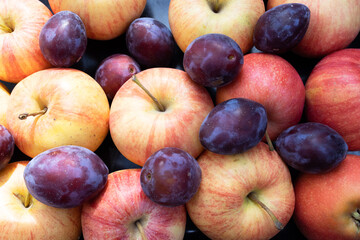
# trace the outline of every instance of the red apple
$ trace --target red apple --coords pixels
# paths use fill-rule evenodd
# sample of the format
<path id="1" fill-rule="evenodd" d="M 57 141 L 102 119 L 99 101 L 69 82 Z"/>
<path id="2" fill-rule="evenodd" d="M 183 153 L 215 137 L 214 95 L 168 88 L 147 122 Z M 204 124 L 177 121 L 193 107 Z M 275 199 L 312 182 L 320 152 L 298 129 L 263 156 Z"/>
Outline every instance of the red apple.
<path id="1" fill-rule="evenodd" d="M 335 52 L 325 57 L 315 66 L 305 84 L 306 90 L 306 96 L 305 111 L 307 120 L 325 124 L 337 131 L 346 141 L 350 150 L 360 150 L 360 121 L 357 121 L 360 117 L 360 49 L 344 49 Z"/>
<path id="2" fill-rule="evenodd" d="M 269 151 L 268 146 L 264 143 L 260 142 L 257 146 L 243 153 L 235 155 L 221 155 L 206 151 L 197 159 L 202 171 L 202 180 L 198 191 L 192 199 L 186 204 L 187 210 L 191 219 L 200 230 L 211 239 L 225 239 L 229 240 L 250 239 L 269 239 L 276 235 L 281 227 L 286 225 L 292 216 L 295 204 L 295 197 L 290 173 L 288 168 L 275 151 Z M 267 211 L 261 204 L 265 205 L 268 209 Z"/>
<path id="3" fill-rule="evenodd" d="M 253 100 L 263 105 L 267 112 L 268 122 L 268 126 L 267 130 L 272 141 L 284 130 L 300 121 L 303 111 L 305 99 L 305 88 L 301 78 L 296 70 L 291 64 L 281 57 L 274 54 L 258 53 L 251 53 L 244 56 L 244 64 L 241 71 L 232 83 L 226 86 L 218 88 L 216 94 L 216 102 L 220 103 L 228 99 L 241 97 Z"/>
<path id="4" fill-rule="evenodd" d="M 185 234 L 186 218 L 186 211 L 184 205 L 173 207 L 168 207 L 157 204 L 149 199 L 142 190 L 140 183 L 140 173 L 141 169 L 127 169 L 113 172 L 109 174 L 107 183 L 104 190 L 92 201 L 84 203 L 81 216 L 82 228 L 84 239 L 146 239 L 151 240 L 160 239 L 167 240 L 165 239 L 173 240 L 177 239 L 182 240 Z"/>
<path id="5" fill-rule="evenodd" d="M 10 92 L 8 88 L 2 83 L 0 81 L 0 124 L 6 127 L 6 112 L 9 101 L 10 96 Z"/>
<path id="6" fill-rule="evenodd" d="M 155 152 L 165 147 L 177 147 L 187 152 L 195 158 L 200 154 L 203 150 L 199 137 L 199 131 L 202 122 L 214 106 L 210 95 L 205 88 L 192 81 L 185 71 L 169 68 L 150 68 L 135 75 L 141 83 L 157 100 L 165 109 L 161 110 L 143 89 L 132 80 L 125 82 L 115 95 L 111 105 L 109 122 L 111 137 L 117 148 L 127 159 L 141 166 L 143 166 L 147 158 Z"/>
<path id="7" fill-rule="evenodd" d="M 15 86 L 11 93 L 6 116 L 7 126 L 14 138 L 17 146 L 23 153 L 33 158 L 40 153 L 51 148 L 63 145 L 76 145 L 84 147 L 94 151 L 100 146 L 108 133 L 109 129 L 109 103 L 103 90 L 99 84 L 91 77 L 82 71 L 74 69 L 52 68 L 36 72 L 24 79 Z"/>
<path id="8" fill-rule="evenodd" d="M 140 17 L 146 6 L 146 0 L 101 0 L 103 1 L 95 0 L 48 0 L 51 8 L 54 13 L 57 13 L 64 10 L 68 10 L 73 12 L 80 16 L 85 25 L 86 31 L 88 38 L 99 40 L 109 40 L 119 36 L 125 32 L 133 20 Z"/>
<path id="9" fill-rule="evenodd" d="M 17 83 L 18 82 L 27 76 L 37 71 L 47 68 L 51 66 L 49 62 L 43 56 L 39 46 L 39 38 L 40 32 L 43 26 L 52 15 L 51 11 L 41 2 L 38 0 L 0 0 L 0 69 L 0 79 L 7 82 Z"/>
<path id="10" fill-rule="evenodd" d="M 324 56 L 330 53 L 347 47 L 356 37 L 359 33 L 360 29 L 360 0 L 349 0 L 345 1 L 331 0 L 323 1 L 325 0 L 269 0 L 267 6 L 267 10 L 278 5 L 286 3 L 300 3 L 304 4 L 309 8 L 311 13 L 309 26 L 305 35 L 302 40 L 293 50 L 297 54 L 302 56 L 315 58 Z"/>
<path id="11" fill-rule="evenodd" d="M 244 54 L 248 52 L 253 47 L 253 33 L 256 23 L 259 18 L 265 11 L 265 6 L 263 0 L 228 0 L 222 1 L 200 0 L 171 0 L 170 3 L 168 13 L 169 24 L 175 40 L 182 51 L 184 52 L 189 44 L 196 38 L 209 33 L 219 33 L 227 35 L 237 42 Z"/>
<path id="12" fill-rule="evenodd" d="M 73 240 L 79 239 L 81 232 L 81 208 L 70 208 L 66 209 L 50 207 L 38 201 L 30 195 L 26 187 L 25 182 L 23 177 L 23 173 L 28 161 L 21 161 L 8 164 L 4 169 L 0 170 L 0 224 L 1 228 L 0 235 L 0 239 L 14 240 L 25 239 L 47 239 L 62 240 L 66 239 Z"/>
<path id="13" fill-rule="evenodd" d="M 349 240 L 358 239 L 360 228 L 360 184 L 360 156 L 349 154 L 345 159 L 338 167 L 327 173 L 319 174 L 302 174 L 297 180 L 295 184 L 295 190 L 296 202 L 294 214 L 295 222 L 298 228 L 308 240 L 336 239 Z"/>
<path id="14" fill-rule="evenodd" d="M 102 61 L 96 71 L 95 76 L 95 80 L 101 85 L 105 92 L 109 100 L 112 100 L 118 90 L 127 80 L 131 78 L 131 76 L 141 71 L 139 64 L 131 57 L 127 55 L 123 54 L 113 54 Z"/>

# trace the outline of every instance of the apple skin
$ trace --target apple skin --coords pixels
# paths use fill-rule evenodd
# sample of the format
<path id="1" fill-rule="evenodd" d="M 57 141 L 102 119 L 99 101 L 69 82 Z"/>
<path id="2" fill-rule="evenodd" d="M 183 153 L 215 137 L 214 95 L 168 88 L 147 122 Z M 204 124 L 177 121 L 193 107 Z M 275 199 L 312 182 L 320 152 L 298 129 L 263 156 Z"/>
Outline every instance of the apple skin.
<path id="1" fill-rule="evenodd" d="M 359 227 L 356 226 L 356 222 L 352 215 L 355 211 L 360 211 L 360 185 L 358 184 L 360 180 L 360 156 L 349 154 L 337 167 L 328 173 L 318 174 L 303 174 L 299 176 L 294 185 L 296 200 L 294 215 L 294 219 L 297 227 L 304 235 L 308 240 L 336 239 L 349 240 L 358 239 L 359 235 Z M 356 221 L 359 225 L 360 218 Z"/>
<path id="2" fill-rule="evenodd" d="M 345 140 L 348 145 L 350 151 L 360 150 L 360 123 L 358 120 L 360 116 L 360 49 L 342 49 L 324 57 L 313 69 L 305 84 L 306 93 L 305 112 L 307 121 L 319 122 L 327 125 L 339 133 Z"/>
<path id="3" fill-rule="evenodd" d="M 165 147 L 177 147 L 187 152 L 195 158 L 203 151 L 203 147 L 200 142 L 199 135 L 200 126 L 207 115 L 212 109 L 214 105 L 209 92 L 202 86 L 192 81 L 185 71 L 177 69 L 167 68 L 151 68 L 140 72 L 136 75 L 138 79 L 148 90 L 166 109 L 163 113 L 159 110 L 154 102 L 134 81 L 130 80 L 126 81 L 118 91 L 115 96 L 111 104 L 109 125 L 112 139 L 118 150 L 123 154 L 125 158 L 138 165 L 143 166 L 146 160 L 155 152 Z"/>
<path id="4" fill-rule="evenodd" d="M 269 147 L 261 141 L 257 146 L 243 153 L 235 155 L 221 155 L 213 153 L 209 151 L 204 151 L 197 160 L 202 170 L 202 180 L 198 191 L 194 196 L 186 205 L 189 216 L 196 226 L 206 235 L 212 239 L 269 239 L 276 235 L 279 231 L 270 217 L 263 209 L 246 196 L 253 191 L 265 205 L 271 210 L 281 223 L 285 226 L 292 216 L 295 204 L 295 197 L 290 173 L 288 168 L 275 151 L 269 151 Z"/>
<path id="5" fill-rule="evenodd" d="M 84 147 L 94 151 L 101 145 L 109 131 L 109 102 L 101 86 L 91 77 L 82 71 L 74 69 L 56 68 L 51 68 L 45 70 L 39 71 L 25 78 L 14 87 L 10 95 L 6 118 L 8 129 L 14 137 L 16 145 L 23 153 L 32 158 L 42 152 L 51 148 L 63 145 L 76 145 Z M 36 116 L 30 116 L 23 120 L 19 120 L 19 114 L 37 112 L 45 108 L 44 107 L 48 108 L 45 114 L 41 114 Z"/>
<path id="6" fill-rule="evenodd" d="M 50 63 L 43 57 L 39 44 L 39 38 L 40 32 L 43 26 L 52 15 L 51 11 L 41 2 L 38 0 L 19 0 L 15 1 L 11 0 L 0 0 L 0 25 L 5 25 L 15 30 L 11 32 L 6 32 L 0 29 L 0 79 L 7 82 L 16 83 L 33 73 L 37 71 L 51 67 Z M 8 18 L 8 23 L 3 20 Z"/>
<path id="7" fill-rule="evenodd" d="M 170 28 L 177 44 L 184 53 L 187 47 L 193 40 L 202 35 L 210 33 L 219 33 L 227 35 L 237 42 L 244 54 L 248 52 L 253 46 L 253 33 L 256 23 L 259 18 L 265 11 L 265 6 L 263 0 L 226 0 L 222 1 L 200 0 L 171 0 L 169 5 L 168 16 Z M 217 11 L 214 2 L 220 2 Z"/>
<path id="8" fill-rule="evenodd" d="M 269 0 L 267 4 L 267 9 L 286 3 L 300 3 L 304 4 L 309 8 L 311 13 L 309 26 L 305 35 L 301 41 L 293 50 L 293 52 L 303 57 L 316 58 L 322 57 L 329 54 L 334 51 L 342 49 L 348 46 L 357 36 L 360 30 L 360 1 L 356 0 L 287 0 Z"/>
<path id="9" fill-rule="evenodd" d="M 6 114 L 8 103 L 9 103 L 10 93 L 9 89 L 2 83 L 0 81 L 0 124 L 6 127 Z"/>
<path id="10" fill-rule="evenodd" d="M 103 191 L 92 201 L 84 203 L 82 210 L 81 217 L 82 227 L 84 239 L 142 239 L 140 232 L 135 224 L 138 220 L 143 228 L 146 236 L 148 240 L 163 239 L 175 240 L 176 239 L 182 240 L 184 238 L 186 223 L 186 210 L 184 205 L 173 207 L 166 207 L 151 201 L 142 190 L 140 183 L 140 175 L 141 169 L 127 169 L 115 171 L 109 174 L 107 183 Z"/>
<path id="11" fill-rule="evenodd" d="M 298 123 L 301 119 L 305 102 L 305 88 L 301 78 L 297 71 L 291 64 L 281 57 L 274 54 L 260 53 L 251 53 L 244 56 L 244 64 L 242 69 L 233 82 L 226 86 L 218 88 L 216 94 L 216 102 L 219 103 L 232 98 L 241 97 L 253 100 L 263 105 L 267 111 L 268 123 L 267 131 L 272 141 L 285 129 Z"/>
<path id="12" fill-rule="evenodd" d="M 117 37 L 124 33 L 133 20 L 141 16 L 146 6 L 146 0 L 101 0 L 103 1 L 95 0 L 48 0 L 50 6 L 54 14 L 64 10 L 68 10 L 73 12 L 80 16 L 85 25 L 86 31 L 88 38 L 98 40 L 109 40 Z"/>
<path id="13" fill-rule="evenodd" d="M 0 170 L 0 195 L 1 199 L 0 206 L 0 224 L 1 228 L 0 235 L 0 239 L 14 240 L 23 239 L 39 239 L 43 240 L 52 239 L 57 240 L 70 239 L 77 240 L 81 235 L 81 207 L 64 209 L 48 206 L 38 201 L 34 198 L 30 196 L 30 205 L 25 208 L 24 201 L 28 193 L 23 176 L 23 173 L 28 161 L 19 161 L 8 164 L 4 169 Z"/>

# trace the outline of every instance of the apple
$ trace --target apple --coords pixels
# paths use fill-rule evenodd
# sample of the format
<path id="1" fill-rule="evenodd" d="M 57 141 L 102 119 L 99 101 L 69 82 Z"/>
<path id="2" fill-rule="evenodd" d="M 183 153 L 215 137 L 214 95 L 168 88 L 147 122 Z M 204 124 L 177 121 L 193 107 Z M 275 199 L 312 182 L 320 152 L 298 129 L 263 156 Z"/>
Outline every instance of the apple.
<path id="1" fill-rule="evenodd" d="M 42 152 L 51 148 L 63 145 L 76 145 L 84 147 L 94 151 L 100 146 L 108 133 L 109 127 L 109 102 L 101 86 L 91 77 L 82 71 L 74 69 L 56 68 L 51 68 L 45 70 L 39 71 L 27 77 L 17 84 L 13 89 L 10 96 L 6 117 L 8 129 L 14 137 L 16 145 L 23 153 L 32 158 Z"/>
<path id="2" fill-rule="evenodd" d="M 0 82 L 0 124 L 6 127 L 6 112 L 9 101 L 10 96 L 10 92 L 8 88 L 4 84 Z"/>
<path id="3" fill-rule="evenodd" d="M 206 88 L 192 81 L 185 71 L 171 68 L 151 68 L 142 71 L 135 75 L 139 83 L 161 104 L 157 105 L 151 97 L 139 86 L 133 80 L 129 80 L 123 84 L 116 94 L 111 104 L 109 124 L 111 137 L 118 150 L 123 154 L 125 158 L 138 165 L 143 166 L 146 160 L 154 153 L 164 147 L 177 147 L 187 152 L 195 158 L 200 154 L 203 150 L 199 137 L 199 132 L 202 122 L 214 106 L 213 102 L 209 93 Z"/>
<path id="4" fill-rule="evenodd" d="M 358 120 L 360 116 L 360 49 L 342 49 L 330 54 L 322 59 L 313 69 L 305 84 L 306 93 L 305 112 L 307 121 L 319 122 L 327 125 L 339 133 L 345 140 L 348 145 L 350 151 L 360 150 L 360 123 Z"/>
<path id="5" fill-rule="evenodd" d="M 263 105 L 267 111 L 268 123 L 267 132 L 273 141 L 281 132 L 289 127 L 294 125 L 300 121 L 302 116 L 305 99 L 305 87 L 300 76 L 294 67 L 287 61 L 283 58 L 274 54 L 260 53 L 251 53 L 244 56 L 244 62 L 242 70 L 230 84 L 223 87 L 218 88 L 216 94 L 216 100 L 217 104 L 232 98 L 247 98 L 257 102 Z"/>
<path id="6" fill-rule="evenodd" d="M 110 101 L 114 98 L 115 95 L 118 90 L 127 80 L 131 78 L 131 76 L 141 71 L 139 64 L 131 57 L 125 54 L 113 54 L 102 61 L 98 67 L 95 74 L 95 80 L 101 85 L 107 96 Z"/>
<path id="7" fill-rule="evenodd" d="M 186 220 L 186 212 L 185 205 L 181 205 L 176 207 L 166 207 L 151 201 L 142 190 L 140 183 L 140 175 L 141 169 L 127 169 L 115 171 L 109 174 L 107 183 L 104 189 L 94 200 L 84 203 L 81 215 L 82 228 L 84 239 L 154 239 L 169 239 L 173 240 L 177 239 L 182 240 L 185 234 Z"/>
<path id="8" fill-rule="evenodd" d="M 23 239 L 56 239 L 61 240 L 65 239 L 74 240 L 79 239 L 81 232 L 81 207 L 64 209 L 51 207 L 38 201 L 30 195 L 26 187 L 25 182 L 23 177 L 23 173 L 28 161 L 19 161 L 8 164 L 4 169 L 0 170 L 0 196 L 1 200 L 0 205 L 0 224 L 1 228 L 0 235 L 0 239 L 14 240 Z"/>
<path id="9" fill-rule="evenodd" d="M 260 142 L 257 146 L 243 153 L 234 155 L 222 155 L 213 153 L 209 151 L 204 151 L 198 159 L 202 172 L 202 180 L 198 191 L 194 196 L 186 205 L 187 210 L 190 217 L 194 224 L 207 236 L 211 239 L 269 239 L 276 235 L 288 222 L 292 216 L 295 204 L 295 199 L 293 186 L 290 173 L 288 168 L 275 151 L 270 151 L 266 143 Z"/>
<path id="10" fill-rule="evenodd" d="M 41 2 L 38 0 L 19 0 L 15 1 L 11 0 L 0 0 L 0 56 L 0 79 L 7 82 L 17 83 L 25 77 L 37 71 L 47 68 L 51 66 L 49 62 L 43 56 L 39 46 L 39 35 L 43 26 L 52 15 L 51 11 Z"/>
<path id="11" fill-rule="evenodd" d="M 360 185 L 358 184 L 360 180 L 360 156 L 349 154 L 337 167 L 328 173 L 318 174 L 301 174 L 294 185 L 295 189 L 296 202 L 294 214 L 294 218 L 296 225 L 306 238 L 310 240 L 335 239 L 349 240 L 352 239 L 358 239 L 360 227 Z"/>
<path id="12" fill-rule="evenodd" d="M 175 40 L 180 49 L 184 52 L 189 44 L 198 37 L 210 33 L 218 33 L 227 35 L 233 39 L 240 47 L 244 54 L 248 52 L 253 46 L 253 33 L 256 23 L 259 18 L 265 11 L 265 6 L 263 0 L 226 0 L 222 1 L 200 0 L 171 0 L 169 5 L 168 14 L 169 25 Z"/>
<path id="13" fill-rule="evenodd" d="M 146 6 L 146 0 L 104 0 L 100 1 L 96 0 L 48 0 L 51 10 L 55 13 L 66 10 L 71 11 L 80 16 L 85 25 L 86 31 L 88 38 L 98 40 L 109 40 L 119 36 L 125 32 L 133 20 L 141 16 Z"/>
<path id="14" fill-rule="evenodd" d="M 346 1 L 330 0 L 326 1 L 322 0 L 269 0 L 267 4 L 267 10 L 281 4 L 290 3 L 300 3 L 304 4 L 309 8 L 311 13 L 309 26 L 302 41 L 292 50 L 297 54 L 305 57 L 316 58 L 322 57 L 330 53 L 347 47 L 356 37 L 359 33 L 360 29 L 360 0 L 350 0 Z"/>

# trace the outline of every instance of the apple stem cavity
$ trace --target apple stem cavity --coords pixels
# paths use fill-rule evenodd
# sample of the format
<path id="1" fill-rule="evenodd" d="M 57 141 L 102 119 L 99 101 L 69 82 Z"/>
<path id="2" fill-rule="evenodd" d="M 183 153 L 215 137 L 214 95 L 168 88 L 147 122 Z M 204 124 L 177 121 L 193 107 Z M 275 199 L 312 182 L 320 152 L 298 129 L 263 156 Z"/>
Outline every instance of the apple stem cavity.
<path id="1" fill-rule="evenodd" d="M 141 88 L 145 91 L 147 95 L 149 95 L 150 98 L 154 101 L 158 108 L 161 112 L 164 112 L 165 110 L 164 106 L 145 88 L 143 84 L 141 84 L 141 83 L 136 76 L 137 75 L 133 75 L 132 78 L 133 81 Z"/>
<path id="2" fill-rule="evenodd" d="M 360 209 L 356 209 L 356 211 L 354 211 L 351 215 L 355 222 L 356 226 L 358 229 L 358 233 L 360 233 Z"/>
<path id="3" fill-rule="evenodd" d="M 4 24 L 0 24 L 0 30 L 4 32 L 9 33 L 13 32 L 13 30 L 9 27 Z"/>
<path id="4" fill-rule="evenodd" d="M 267 130 L 265 132 L 265 137 L 268 144 L 269 148 L 270 151 L 274 151 L 275 149 L 272 142 Z"/>
<path id="5" fill-rule="evenodd" d="M 282 224 L 276 217 L 273 213 L 264 203 L 260 201 L 254 192 L 250 192 L 252 193 L 248 194 L 248 198 L 252 201 L 259 205 L 264 209 L 271 218 L 274 223 L 276 228 L 280 231 L 284 228 Z"/>
<path id="6" fill-rule="evenodd" d="M 30 207 L 31 203 L 31 201 L 32 197 L 30 193 L 28 192 L 25 197 L 24 199 L 24 196 L 22 194 L 14 193 L 14 196 L 20 200 L 25 208 L 26 208 Z"/>
<path id="7" fill-rule="evenodd" d="M 48 108 L 47 107 L 43 107 L 45 108 L 37 112 L 29 113 L 25 113 L 19 114 L 18 118 L 21 120 L 24 120 L 28 118 L 26 117 L 32 116 L 36 116 L 41 114 L 45 114 L 47 112 Z"/>
<path id="8" fill-rule="evenodd" d="M 147 238 L 145 234 L 144 229 L 140 221 L 136 221 L 135 223 L 137 228 L 138 228 L 139 231 L 141 235 L 142 239 L 143 240 L 147 240 Z"/>

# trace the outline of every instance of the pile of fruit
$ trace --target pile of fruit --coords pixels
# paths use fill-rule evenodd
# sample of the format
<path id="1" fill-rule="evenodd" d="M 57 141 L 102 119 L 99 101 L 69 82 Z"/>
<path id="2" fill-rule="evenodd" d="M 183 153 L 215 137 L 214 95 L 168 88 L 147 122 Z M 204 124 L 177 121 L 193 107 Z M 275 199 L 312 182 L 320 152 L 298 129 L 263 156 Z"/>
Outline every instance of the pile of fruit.
<path id="1" fill-rule="evenodd" d="M 360 0 L 318 0 L 170 0 L 166 1 L 142 0 L 0 0 L 0 239 L 97 239 L 237 239 L 359 239 L 360 227 Z"/>

